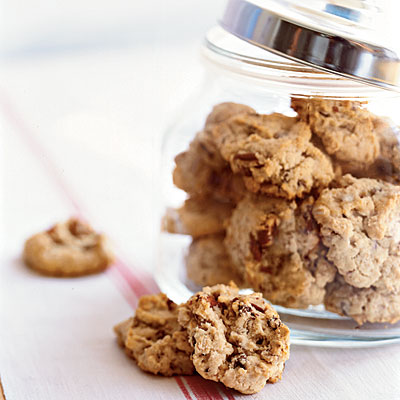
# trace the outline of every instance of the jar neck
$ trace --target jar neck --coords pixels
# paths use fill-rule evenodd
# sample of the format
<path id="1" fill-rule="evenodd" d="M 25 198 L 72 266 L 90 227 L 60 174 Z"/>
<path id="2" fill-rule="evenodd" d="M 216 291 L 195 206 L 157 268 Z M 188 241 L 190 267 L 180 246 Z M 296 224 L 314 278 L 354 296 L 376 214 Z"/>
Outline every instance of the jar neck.
<path id="1" fill-rule="evenodd" d="M 220 28 L 214 28 L 209 32 L 203 46 L 202 53 L 207 68 L 219 79 L 227 84 L 234 82 L 235 86 L 242 85 L 251 85 L 253 90 L 275 92 L 285 95 L 298 97 L 319 96 L 334 98 L 354 100 L 366 100 L 379 97 L 385 98 L 398 97 L 398 93 L 370 86 L 330 73 L 315 69 L 275 55 L 265 50 L 258 49 L 251 45 L 229 34 Z"/>

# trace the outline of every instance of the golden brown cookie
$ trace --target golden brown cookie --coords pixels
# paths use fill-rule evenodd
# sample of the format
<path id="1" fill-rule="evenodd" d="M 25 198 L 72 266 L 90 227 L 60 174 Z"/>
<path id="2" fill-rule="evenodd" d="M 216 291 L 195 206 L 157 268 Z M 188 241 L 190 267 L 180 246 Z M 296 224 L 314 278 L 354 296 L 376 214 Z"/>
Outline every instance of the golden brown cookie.
<path id="1" fill-rule="evenodd" d="M 192 350 L 189 344 L 186 330 L 180 326 L 177 319 L 178 307 L 175 303 L 168 299 L 166 295 L 161 293 L 157 295 L 149 295 L 141 297 L 134 317 L 117 325 L 114 329 L 117 335 L 118 341 L 125 349 L 127 355 L 135 360 L 140 368 L 145 371 L 152 373 L 166 376 L 179 375 L 190 375 L 194 373 L 194 368 L 190 357 Z"/>
<path id="2" fill-rule="evenodd" d="M 43 274 L 51 276 L 68 277 L 73 277 L 91 274 L 101 272 L 111 265 L 114 260 L 114 256 L 109 247 L 107 238 L 102 234 L 98 234 L 87 224 L 75 218 L 72 218 L 67 221 L 62 223 L 58 223 L 48 230 L 34 235 L 27 240 L 24 248 L 23 257 L 26 264 L 33 269 Z"/>
<path id="3" fill-rule="evenodd" d="M 400 188 L 391 184 L 373 179 L 364 178 L 358 179 L 346 174 L 338 183 L 339 188 L 325 189 L 320 195 L 313 208 L 313 216 L 319 225 L 323 243 L 328 248 L 327 259 L 333 263 L 348 284 L 360 288 L 367 288 L 374 284 L 380 279 L 385 264 L 389 257 L 394 256 L 400 263 Z"/>
<path id="4" fill-rule="evenodd" d="M 380 151 L 379 156 L 369 168 L 357 174 L 356 177 L 366 177 L 370 178 L 381 179 L 396 185 L 400 184 L 400 129 L 388 120 L 384 118 L 375 117 L 373 121 L 375 132 L 378 138 L 380 146 Z"/>
<path id="5" fill-rule="evenodd" d="M 262 389 L 267 382 L 274 383 L 280 379 L 286 362 L 289 357 L 289 330 L 281 321 L 278 314 L 262 297 L 261 293 L 255 293 L 248 295 L 239 295 L 237 288 L 233 286 L 218 285 L 211 287 L 206 287 L 200 292 L 192 296 L 187 303 L 180 306 L 179 313 L 179 323 L 187 329 L 190 343 L 193 348 L 192 360 L 197 372 L 204 378 L 222 383 L 228 387 L 246 394 L 256 393 Z"/>
<path id="6" fill-rule="evenodd" d="M 246 114 L 236 115 L 214 127 L 212 131 L 217 145 L 223 158 L 229 162 L 233 172 L 242 175 L 247 189 L 252 192 L 260 192 L 290 199 L 297 197 L 303 197 L 313 189 L 325 188 L 333 178 L 334 174 L 330 159 L 310 142 L 311 132 L 307 124 L 281 114 L 274 113 L 270 115 Z"/>
<path id="7" fill-rule="evenodd" d="M 230 118 L 235 115 L 240 114 L 251 114 L 256 113 L 254 109 L 246 105 L 230 102 L 224 102 L 214 106 L 211 112 L 208 116 L 206 120 L 205 127 L 208 127 L 212 125 L 218 124 Z"/>
<path id="8" fill-rule="evenodd" d="M 168 208 L 162 222 L 163 230 L 171 233 L 186 234 L 190 235 L 195 238 L 203 236 L 225 232 L 225 222 L 231 215 L 233 207 L 231 203 L 227 203 L 219 202 L 210 198 L 202 198 L 196 197 L 187 199 L 182 207 L 176 209 Z"/>
<path id="9" fill-rule="evenodd" d="M 275 304 L 279 304 L 287 307 L 304 308 L 310 305 L 320 304 L 323 300 L 326 284 L 334 279 L 336 271 L 332 265 L 324 259 L 325 249 L 320 240 L 318 228 L 311 213 L 314 201 L 313 197 L 309 197 L 301 202 L 290 202 L 284 199 L 261 196 L 248 196 L 239 203 L 233 213 L 227 228 L 227 234 L 225 242 L 226 248 L 238 270 L 239 274 L 244 275 L 247 282 L 256 290 L 262 292 L 266 299 Z"/>
<path id="10" fill-rule="evenodd" d="M 352 317 L 360 326 L 366 322 L 377 323 L 395 323 L 400 320 L 400 293 L 399 289 L 400 277 L 400 270 L 398 260 L 392 264 L 391 273 L 387 276 L 393 283 L 397 282 L 397 287 L 388 288 L 386 284 L 381 279 L 369 288 L 357 288 L 346 283 L 341 275 L 338 274 L 334 282 L 327 286 L 327 292 L 324 300 L 325 308 L 329 311 L 337 313 L 341 315 Z"/>
<path id="11" fill-rule="evenodd" d="M 232 103 L 222 103 L 214 107 L 207 119 L 206 125 L 202 131 L 198 133 L 190 144 L 188 149 L 176 156 L 175 161 L 176 165 L 173 174 L 173 181 L 176 186 L 194 197 L 211 197 L 221 201 L 229 201 L 235 203 L 243 196 L 244 189 L 244 185 L 241 177 L 233 174 L 228 164 L 221 156 L 211 133 L 214 126 L 235 114 L 240 113 L 255 112 L 251 108 L 243 105 Z"/>
<path id="12" fill-rule="evenodd" d="M 211 286 L 217 284 L 229 284 L 230 281 L 234 281 L 237 285 L 242 286 L 243 282 L 243 278 L 238 274 L 236 269 L 233 265 L 229 255 L 226 250 L 224 243 L 224 234 L 206 236 L 193 240 L 189 248 L 186 258 L 186 267 L 187 277 L 198 286 Z"/>
<path id="13" fill-rule="evenodd" d="M 350 173 L 355 174 L 369 167 L 379 155 L 379 140 L 374 130 L 373 119 L 373 115 L 364 108 L 362 103 L 354 101 L 338 100 L 331 100 L 316 98 L 293 98 L 291 105 L 294 110 L 298 113 L 301 119 L 310 125 L 312 132 L 320 138 L 326 152 L 337 160 L 341 166 L 344 173 Z"/>

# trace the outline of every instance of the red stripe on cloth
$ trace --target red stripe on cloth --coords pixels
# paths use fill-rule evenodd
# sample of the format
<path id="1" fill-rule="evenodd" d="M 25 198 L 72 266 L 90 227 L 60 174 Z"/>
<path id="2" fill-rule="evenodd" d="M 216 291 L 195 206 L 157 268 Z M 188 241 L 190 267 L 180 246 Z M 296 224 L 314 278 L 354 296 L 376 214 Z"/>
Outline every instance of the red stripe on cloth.
<path id="1" fill-rule="evenodd" d="M 185 379 L 187 383 L 191 390 L 198 400 L 223 400 L 223 399 L 217 388 L 215 383 L 205 380 L 199 376 L 186 376 Z"/>
<path id="2" fill-rule="evenodd" d="M 175 381 L 176 381 L 186 400 L 192 400 L 192 398 L 189 393 L 184 384 L 181 378 L 177 376 L 175 377 Z"/>
<path id="3" fill-rule="evenodd" d="M 72 193 L 72 191 L 61 177 L 54 163 L 46 153 L 44 148 L 35 138 L 34 131 L 25 122 L 8 100 L 4 94 L 1 94 L 0 99 L 0 104 L 3 109 L 4 113 L 8 120 L 15 128 L 32 152 L 42 164 L 45 170 L 68 200 L 76 212 L 80 217 L 83 214 L 79 205 Z"/>
<path id="4" fill-rule="evenodd" d="M 152 293 L 134 274 L 131 270 L 121 259 L 117 259 L 115 263 L 114 262 L 114 267 L 119 271 L 121 275 L 126 281 L 131 289 L 137 297 Z"/>
<path id="5" fill-rule="evenodd" d="M 227 398 L 229 400 L 235 400 L 235 398 L 233 394 L 232 394 L 230 389 L 229 389 L 223 385 L 221 385 L 220 389 Z"/>
<path id="6" fill-rule="evenodd" d="M 119 291 L 132 308 L 133 309 L 135 309 L 137 305 L 138 299 L 134 294 L 123 277 L 121 275 L 114 266 L 111 266 L 106 272 L 106 273 L 116 286 Z"/>

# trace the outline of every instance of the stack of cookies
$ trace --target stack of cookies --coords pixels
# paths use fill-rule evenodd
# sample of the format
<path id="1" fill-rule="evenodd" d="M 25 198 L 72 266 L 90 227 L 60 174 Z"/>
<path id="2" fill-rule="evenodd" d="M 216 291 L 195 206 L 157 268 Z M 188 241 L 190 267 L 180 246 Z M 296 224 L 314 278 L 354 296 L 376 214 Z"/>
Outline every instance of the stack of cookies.
<path id="1" fill-rule="evenodd" d="M 308 98 L 294 98 L 290 104 L 298 116 L 290 117 L 276 113 L 261 116 L 248 106 L 231 103 L 217 104 L 208 117 L 203 130 L 197 134 L 187 150 L 177 156 L 173 177 L 175 185 L 188 193 L 188 198 L 181 208 L 168 210 L 164 220 L 164 229 L 170 232 L 191 235 L 193 239 L 186 258 L 188 278 L 200 285 L 225 283 L 232 279 L 242 286 L 252 287 L 273 303 L 289 307 L 302 308 L 323 303 L 328 310 L 354 318 L 360 324 L 367 322 L 395 322 L 400 319 L 400 185 L 400 151 L 398 145 L 398 129 L 385 120 L 370 113 L 362 102 Z"/>

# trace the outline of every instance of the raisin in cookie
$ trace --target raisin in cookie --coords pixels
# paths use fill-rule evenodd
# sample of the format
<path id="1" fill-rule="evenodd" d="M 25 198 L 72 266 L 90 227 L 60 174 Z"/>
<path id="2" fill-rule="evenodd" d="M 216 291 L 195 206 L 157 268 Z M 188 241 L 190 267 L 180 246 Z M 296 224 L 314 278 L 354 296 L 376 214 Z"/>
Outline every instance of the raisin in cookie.
<path id="1" fill-rule="evenodd" d="M 237 115 L 214 127 L 212 131 L 216 142 L 223 158 L 229 162 L 233 172 L 242 175 L 247 189 L 252 192 L 260 192 L 288 198 L 302 197 L 314 188 L 326 187 L 334 177 L 331 160 L 310 142 L 311 132 L 307 124 L 281 114 L 274 113 L 269 115 L 247 114 Z"/>
<path id="2" fill-rule="evenodd" d="M 396 257 L 399 263 L 400 227 L 400 188 L 385 182 L 366 178 L 358 179 L 346 174 L 338 183 L 339 187 L 324 190 L 316 202 L 313 209 L 313 215 L 319 225 L 324 245 L 328 248 L 327 259 L 334 264 L 347 283 L 357 288 L 366 288 L 374 284 L 382 276 L 382 268 L 389 257 Z"/>
<path id="3" fill-rule="evenodd" d="M 369 322 L 374 323 L 386 323 L 384 322 L 394 323 L 400 320 L 400 291 L 398 287 L 390 289 L 383 283 L 379 282 L 368 288 L 357 288 L 346 283 L 342 276 L 338 275 L 337 279 L 332 283 L 327 286 L 327 293 L 324 300 L 325 308 L 330 311 L 346 316 L 352 317 L 359 325 Z M 398 262 L 396 262 L 396 276 L 393 277 L 394 281 L 400 282 L 400 272 L 398 266 Z"/>
<path id="4" fill-rule="evenodd" d="M 240 286 L 243 284 L 241 278 L 233 266 L 224 244 L 224 234 L 206 236 L 193 240 L 189 248 L 186 258 L 186 269 L 187 277 L 193 282 L 199 286 L 211 286 L 217 284 L 228 284 L 231 280 Z"/>
<path id="5" fill-rule="evenodd" d="M 104 270 L 114 262 L 114 257 L 109 247 L 108 241 L 104 235 L 96 233 L 89 225 L 75 218 L 72 218 L 67 221 L 62 223 L 58 223 L 48 230 L 34 235 L 26 241 L 24 249 L 23 256 L 26 264 L 33 269 L 48 276 L 72 277 L 85 275 L 100 272 Z"/>
<path id="6" fill-rule="evenodd" d="M 170 300 L 164 294 L 142 296 L 140 300 L 134 317 L 117 325 L 114 329 L 117 335 L 118 341 L 125 349 L 127 355 L 133 358 L 141 369 L 148 372 L 165 376 L 180 375 L 188 375 L 193 374 L 194 370 L 193 364 L 190 358 L 192 350 L 189 344 L 186 330 L 179 325 L 177 318 L 178 306 Z"/>
<path id="7" fill-rule="evenodd" d="M 355 173 L 366 168 L 373 163 L 379 154 L 379 141 L 374 129 L 372 114 L 363 108 L 360 102 L 337 100 L 330 100 L 315 98 L 306 99 L 294 98 L 292 101 L 292 107 L 299 115 L 301 119 L 309 124 L 313 133 L 321 139 L 324 148 L 328 154 L 334 156 L 336 160 L 340 163 L 344 173 Z"/>
<path id="8" fill-rule="evenodd" d="M 266 303 L 261 294 L 239 295 L 237 288 L 232 286 L 218 285 L 212 287 L 206 287 L 200 292 L 191 297 L 187 303 L 179 307 L 179 323 L 187 329 L 190 343 L 193 347 L 192 360 L 197 372 L 206 379 L 221 382 L 228 387 L 246 394 L 256 393 L 262 389 L 267 382 L 274 383 L 280 379 L 283 371 L 285 362 L 289 356 L 289 329 L 281 322 L 278 314 L 270 305 Z"/>
<path id="9" fill-rule="evenodd" d="M 190 235 L 195 238 L 208 235 L 225 232 L 225 227 L 224 223 L 231 215 L 233 207 L 230 203 L 219 202 L 214 199 L 198 198 L 190 198 L 186 200 L 183 206 L 177 209 L 168 208 L 162 222 L 163 229 L 171 233 L 186 234 Z"/>
<path id="10" fill-rule="evenodd" d="M 240 274 L 244 275 L 247 282 L 257 291 L 261 291 L 266 298 L 275 304 L 279 304 L 288 307 L 304 308 L 310 305 L 320 304 L 323 300 L 326 284 L 334 279 L 336 269 L 325 258 L 326 250 L 321 242 L 317 225 L 311 214 L 314 200 L 311 196 L 301 202 L 292 202 L 282 199 L 263 196 L 248 196 L 239 203 L 233 213 L 228 225 L 225 243 L 227 250 Z"/>

